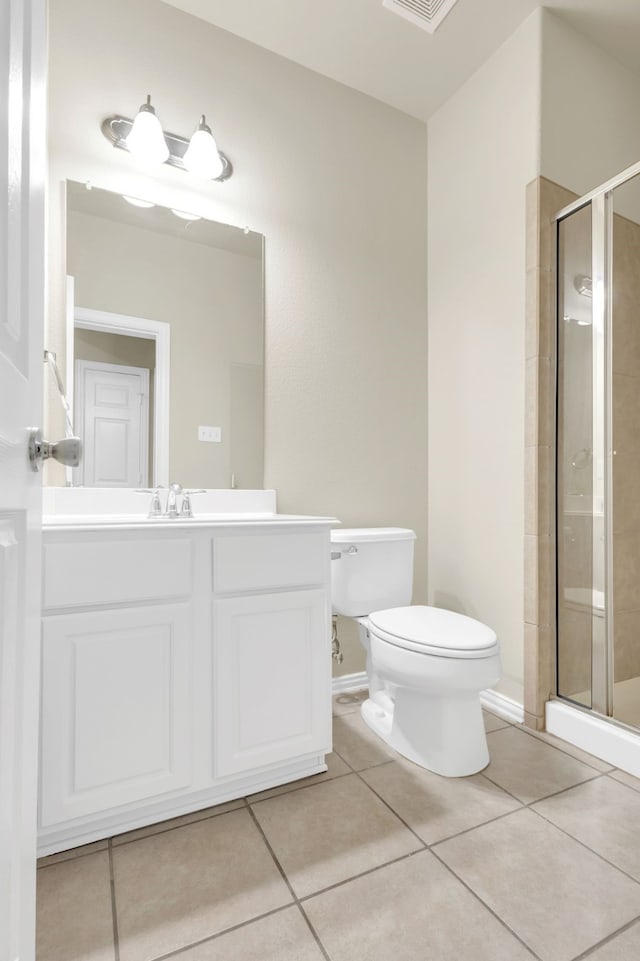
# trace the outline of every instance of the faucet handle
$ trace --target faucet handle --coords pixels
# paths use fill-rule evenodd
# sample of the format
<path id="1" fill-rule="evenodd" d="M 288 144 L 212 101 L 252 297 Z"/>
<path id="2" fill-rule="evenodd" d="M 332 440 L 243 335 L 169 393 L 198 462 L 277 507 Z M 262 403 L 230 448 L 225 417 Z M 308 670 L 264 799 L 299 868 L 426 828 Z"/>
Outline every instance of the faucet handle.
<path id="1" fill-rule="evenodd" d="M 205 493 L 205 489 L 192 489 L 188 490 L 183 490 L 183 496 L 181 508 L 181 516 L 186 517 L 194 517 L 193 513 L 190 495 L 194 494 Z"/>
<path id="2" fill-rule="evenodd" d="M 162 510 L 159 491 L 161 486 L 154 488 L 136 489 L 136 493 L 152 494 L 152 498 L 148 513 L 148 518 L 159 516 L 162 514 Z"/>
<path id="3" fill-rule="evenodd" d="M 162 510 L 159 491 L 160 490 L 156 489 L 151 492 L 152 494 L 152 499 L 150 507 L 148 516 L 149 518 L 153 517 L 162 516 Z"/>

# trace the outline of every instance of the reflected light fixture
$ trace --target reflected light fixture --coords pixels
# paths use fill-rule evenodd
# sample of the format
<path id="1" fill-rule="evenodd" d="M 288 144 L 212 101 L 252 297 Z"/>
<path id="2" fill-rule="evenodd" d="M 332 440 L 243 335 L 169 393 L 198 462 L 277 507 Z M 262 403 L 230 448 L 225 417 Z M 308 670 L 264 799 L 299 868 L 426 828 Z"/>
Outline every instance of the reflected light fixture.
<path id="1" fill-rule="evenodd" d="M 150 208 L 156 205 L 152 202 L 148 201 L 128 195 L 121 195 L 125 201 L 131 205 L 141 208 Z"/>
<path id="2" fill-rule="evenodd" d="M 173 208 L 170 208 L 172 213 L 177 217 L 183 220 L 188 221 L 197 221 L 203 218 L 199 215 Z"/>
<path id="3" fill-rule="evenodd" d="M 574 277 L 574 286 L 577 292 L 583 296 L 592 297 L 593 289 L 592 279 L 589 275 L 583 274 L 579 274 Z"/>
<path id="4" fill-rule="evenodd" d="M 218 149 L 210 128 L 206 123 L 203 114 L 194 135 L 189 139 L 164 131 L 148 96 L 134 120 L 118 115 L 105 119 L 102 124 L 102 132 L 114 147 L 128 151 L 152 164 L 165 163 L 191 173 L 196 176 L 220 182 L 228 179 L 233 174 L 233 168 L 228 158 Z"/>
<path id="5" fill-rule="evenodd" d="M 133 122 L 131 130 L 126 139 L 127 148 L 133 154 L 146 162 L 156 164 L 164 163 L 169 158 L 169 149 L 165 140 L 161 124 L 150 101 L 150 95 L 147 95 L 146 103 L 142 104 Z"/>
<path id="6" fill-rule="evenodd" d="M 223 170 L 223 165 L 213 136 L 210 127 L 206 124 L 204 115 L 202 115 L 198 126 L 191 138 L 184 156 L 184 165 L 189 172 L 197 176 L 209 179 L 216 179 Z"/>

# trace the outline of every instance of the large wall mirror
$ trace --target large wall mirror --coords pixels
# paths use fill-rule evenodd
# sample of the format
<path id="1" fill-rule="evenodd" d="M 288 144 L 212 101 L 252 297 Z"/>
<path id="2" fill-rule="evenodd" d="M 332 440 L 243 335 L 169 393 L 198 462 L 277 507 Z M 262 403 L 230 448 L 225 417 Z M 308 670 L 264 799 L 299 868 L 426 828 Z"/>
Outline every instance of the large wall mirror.
<path id="1" fill-rule="evenodd" d="M 191 488 L 263 487 L 263 414 L 264 350 L 263 237 L 256 233 L 202 219 L 185 219 L 185 214 L 70 181 L 67 185 L 67 388 L 72 406 L 75 431 L 84 439 L 84 465 L 69 479 L 84 486 L 143 487 L 176 482 Z"/>

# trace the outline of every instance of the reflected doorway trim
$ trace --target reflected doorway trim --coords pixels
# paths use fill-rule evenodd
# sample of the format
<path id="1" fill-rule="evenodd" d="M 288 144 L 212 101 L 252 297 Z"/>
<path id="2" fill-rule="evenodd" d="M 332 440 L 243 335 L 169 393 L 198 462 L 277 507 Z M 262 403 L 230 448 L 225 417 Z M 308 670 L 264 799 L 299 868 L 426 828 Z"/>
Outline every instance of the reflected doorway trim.
<path id="1" fill-rule="evenodd" d="M 163 322 L 86 308 L 76 307 L 68 313 L 67 322 L 71 324 L 71 329 L 67 331 L 67 344 L 73 343 L 73 327 L 155 340 L 156 358 L 154 389 L 154 422 L 153 427 L 154 445 L 153 468 L 153 486 L 169 486 L 169 435 L 170 401 L 170 324 Z M 67 385 L 69 403 L 73 410 L 73 383 Z"/>

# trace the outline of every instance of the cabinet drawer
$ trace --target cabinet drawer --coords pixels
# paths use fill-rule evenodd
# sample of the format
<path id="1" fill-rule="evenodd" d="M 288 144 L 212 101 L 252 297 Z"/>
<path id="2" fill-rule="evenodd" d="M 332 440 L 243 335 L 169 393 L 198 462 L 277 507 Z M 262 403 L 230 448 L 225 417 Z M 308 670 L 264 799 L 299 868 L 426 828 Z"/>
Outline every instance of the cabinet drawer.
<path id="1" fill-rule="evenodd" d="M 75 536 L 73 541 L 44 542 L 43 551 L 43 608 L 48 611 L 65 608 L 185 597 L 191 594 L 193 578 L 193 546 L 190 538 L 151 538 L 143 536 L 132 538 L 82 538 Z"/>
<path id="2" fill-rule="evenodd" d="M 273 590 L 280 588 L 309 586 L 326 583 L 329 575 L 329 556 L 330 546 L 327 532 L 292 533 L 281 533 L 217 536 L 213 542 L 213 588 L 216 593 L 229 593 Z"/>

